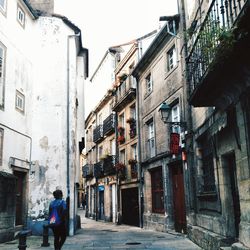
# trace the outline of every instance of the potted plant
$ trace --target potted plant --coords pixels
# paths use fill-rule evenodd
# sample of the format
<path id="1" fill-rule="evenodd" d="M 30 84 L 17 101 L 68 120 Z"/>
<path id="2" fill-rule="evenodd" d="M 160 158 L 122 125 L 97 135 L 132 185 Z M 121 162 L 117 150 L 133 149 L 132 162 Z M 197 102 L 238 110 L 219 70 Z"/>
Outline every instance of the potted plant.
<path id="1" fill-rule="evenodd" d="M 117 129 L 119 133 L 119 134 L 123 134 L 125 129 L 124 127 L 120 126 L 119 125 Z"/>
<path id="2" fill-rule="evenodd" d="M 128 162 L 130 165 L 135 165 L 137 162 L 137 160 L 133 159 L 129 159 Z"/>
<path id="3" fill-rule="evenodd" d="M 125 169 L 126 166 L 124 166 L 126 165 L 120 162 L 119 162 L 117 163 L 116 163 L 115 167 L 117 171 L 121 171 Z"/>
<path id="4" fill-rule="evenodd" d="M 119 135 L 121 136 L 118 136 L 117 140 L 119 144 L 121 144 L 125 142 L 125 138 L 124 135 Z"/>

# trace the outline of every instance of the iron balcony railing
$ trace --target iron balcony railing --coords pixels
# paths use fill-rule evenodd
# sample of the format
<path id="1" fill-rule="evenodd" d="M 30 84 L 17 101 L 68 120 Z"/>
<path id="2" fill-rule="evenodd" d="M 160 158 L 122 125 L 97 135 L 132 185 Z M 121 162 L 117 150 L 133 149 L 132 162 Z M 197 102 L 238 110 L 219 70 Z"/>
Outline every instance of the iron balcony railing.
<path id="1" fill-rule="evenodd" d="M 103 127 L 103 134 L 106 135 L 112 132 L 114 132 L 115 126 L 115 114 L 111 114 L 104 120 Z"/>
<path id="2" fill-rule="evenodd" d="M 99 125 L 94 129 L 93 134 L 93 140 L 95 143 L 99 141 L 103 138 L 103 125 Z"/>
<path id="3" fill-rule="evenodd" d="M 116 173 L 115 165 L 117 162 L 117 157 L 114 155 L 110 156 L 109 156 L 103 160 L 103 172 L 105 176 L 108 175 L 112 175 Z"/>
<path id="4" fill-rule="evenodd" d="M 94 176 L 95 178 L 99 178 L 103 176 L 103 161 L 101 161 L 94 164 Z"/>
<path id="5" fill-rule="evenodd" d="M 135 98 L 136 88 L 135 80 L 134 80 L 133 76 L 129 75 L 119 86 L 116 91 L 115 98 L 114 108 L 112 109 L 116 110 L 120 108 L 122 104 L 123 103 L 132 99 Z"/>
<path id="6" fill-rule="evenodd" d="M 191 49 L 187 59 L 188 69 L 188 77 L 191 89 L 191 94 L 202 80 L 207 71 L 211 65 L 215 60 L 215 58 L 218 52 L 223 52 L 223 50 L 219 47 L 224 45 L 226 39 L 231 39 L 230 36 L 232 36 L 232 29 L 243 9 L 248 0 L 212 0 L 211 4 L 209 8 L 206 16 L 199 30 L 196 38 L 194 43 L 191 47 Z"/>
<path id="7" fill-rule="evenodd" d="M 89 178 L 93 177 L 93 165 L 91 164 L 87 164 L 83 166 L 82 169 L 82 177 L 85 178 Z"/>

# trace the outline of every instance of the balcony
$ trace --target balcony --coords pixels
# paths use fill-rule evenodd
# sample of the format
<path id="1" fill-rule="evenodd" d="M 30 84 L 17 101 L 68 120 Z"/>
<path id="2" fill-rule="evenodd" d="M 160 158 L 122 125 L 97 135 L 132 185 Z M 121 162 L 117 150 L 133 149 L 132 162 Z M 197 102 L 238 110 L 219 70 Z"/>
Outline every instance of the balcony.
<path id="1" fill-rule="evenodd" d="M 134 78 L 132 76 L 128 76 L 119 86 L 116 91 L 115 97 L 115 101 L 114 105 L 113 110 L 117 112 L 121 111 L 125 106 L 133 100 L 135 99 L 136 94 L 136 90 Z"/>
<path id="2" fill-rule="evenodd" d="M 88 178 L 92 178 L 93 176 L 93 165 L 91 164 L 87 164 L 83 166 L 82 169 L 82 177 L 88 179 Z"/>
<path id="3" fill-rule="evenodd" d="M 117 160 L 116 161 L 116 157 L 117 156 L 114 155 L 106 157 L 103 161 L 103 172 L 105 176 L 110 175 L 112 175 L 116 173 L 115 165 Z"/>
<path id="4" fill-rule="evenodd" d="M 103 173 L 103 161 L 101 161 L 94 164 L 94 176 L 95 178 L 99 178 L 104 176 Z"/>
<path id="5" fill-rule="evenodd" d="M 114 132 L 115 128 L 115 116 L 114 114 L 110 114 L 104 121 L 103 126 L 103 133 L 104 135 L 108 135 Z"/>
<path id="6" fill-rule="evenodd" d="M 209 8 L 206 16 L 198 32 L 191 36 L 196 36 L 187 59 L 188 80 L 190 87 L 190 93 L 189 100 L 190 104 L 196 107 L 203 106 L 214 106 L 229 105 L 232 100 L 232 96 L 238 95 L 244 91 L 245 86 L 239 86 L 239 81 L 242 77 L 243 68 L 247 66 L 249 71 L 249 60 L 247 51 L 249 42 L 249 0 L 213 0 Z"/>
<path id="7" fill-rule="evenodd" d="M 93 140 L 95 143 L 100 142 L 103 138 L 103 125 L 100 125 L 96 127 L 93 132 Z"/>
<path id="8" fill-rule="evenodd" d="M 137 134 L 136 127 L 136 120 L 133 118 L 129 118 L 128 120 L 127 118 L 127 123 L 128 123 L 130 127 L 129 131 L 130 139 L 131 139 L 135 138 Z"/>

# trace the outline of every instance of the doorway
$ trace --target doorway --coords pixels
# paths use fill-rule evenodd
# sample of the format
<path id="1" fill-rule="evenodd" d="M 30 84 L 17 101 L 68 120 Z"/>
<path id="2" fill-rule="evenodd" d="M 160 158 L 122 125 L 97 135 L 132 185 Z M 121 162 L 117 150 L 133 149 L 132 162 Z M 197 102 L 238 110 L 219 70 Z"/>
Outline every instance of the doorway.
<path id="1" fill-rule="evenodd" d="M 174 216 L 174 221 L 175 231 L 182 233 L 187 233 L 186 213 L 185 200 L 184 186 L 183 173 L 183 168 L 181 163 L 170 167 L 172 174 L 173 195 L 173 206 L 174 212 L 173 210 Z"/>
<path id="2" fill-rule="evenodd" d="M 26 172 L 14 171 L 14 175 L 17 177 L 16 188 L 16 204 L 15 221 L 15 225 L 24 225 L 25 203 L 25 197 L 26 181 L 25 183 L 26 177 Z"/>
<path id="3" fill-rule="evenodd" d="M 104 190 L 99 190 L 99 218 L 100 220 L 104 220 L 105 219 L 104 212 Z M 100 186 L 99 187 L 100 189 Z"/>
<path id="4" fill-rule="evenodd" d="M 226 179 L 227 192 L 227 196 L 231 198 L 228 199 L 230 204 L 229 203 L 227 207 L 231 217 L 233 215 L 234 219 L 235 235 L 234 234 L 235 239 L 238 239 L 239 235 L 240 213 L 240 205 L 237 178 L 235 155 L 234 153 L 229 153 L 231 154 L 224 155 L 223 158 L 223 162 L 225 166 L 224 171 Z"/>
<path id="5" fill-rule="evenodd" d="M 122 201 L 122 221 L 123 223 L 128 225 L 139 226 L 139 207 L 138 192 L 138 188 L 137 187 L 133 188 L 121 189 Z"/>

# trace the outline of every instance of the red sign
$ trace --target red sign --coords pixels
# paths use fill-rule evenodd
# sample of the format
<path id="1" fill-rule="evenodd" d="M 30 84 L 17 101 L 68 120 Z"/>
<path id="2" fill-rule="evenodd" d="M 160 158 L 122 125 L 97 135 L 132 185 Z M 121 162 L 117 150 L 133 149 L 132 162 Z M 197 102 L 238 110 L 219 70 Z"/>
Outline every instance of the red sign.
<path id="1" fill-rule="evenodd" d="M 177 133 L 171 133 L 170 136 L 170 150 L 171 154 L 177 154 L 179 153 L 180 139 L 180 135 Z"/>

